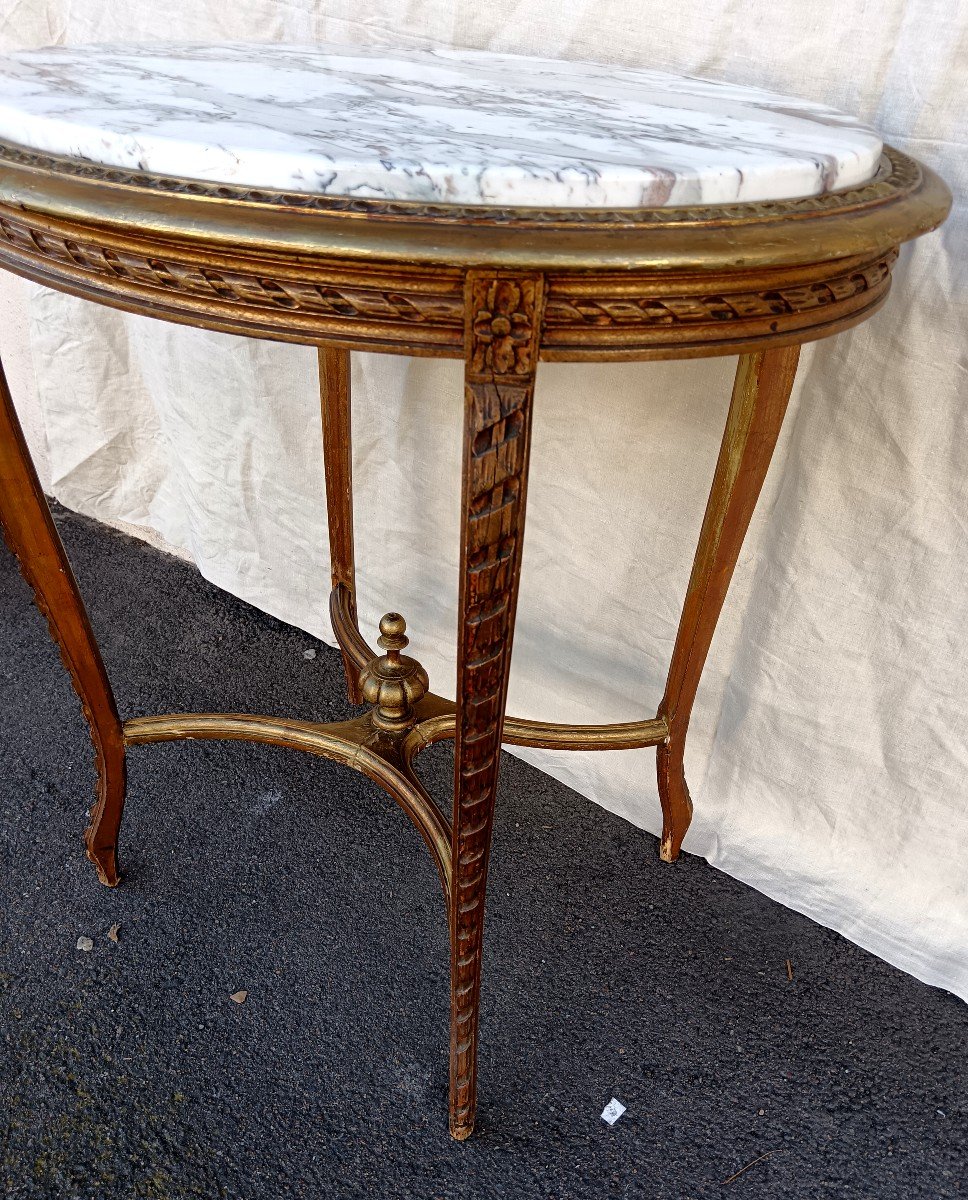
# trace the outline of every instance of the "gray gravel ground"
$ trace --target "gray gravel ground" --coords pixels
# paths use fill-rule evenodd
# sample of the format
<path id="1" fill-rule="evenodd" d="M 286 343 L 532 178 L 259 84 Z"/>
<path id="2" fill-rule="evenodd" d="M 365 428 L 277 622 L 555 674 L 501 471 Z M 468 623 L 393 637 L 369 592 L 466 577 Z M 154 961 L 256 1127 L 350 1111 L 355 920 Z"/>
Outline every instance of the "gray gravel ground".
<path id="1" fill-rule="evenodd" d="M 443 908 L 430 858 L 402 814 L 365 779 L 309 756 L 237 744 L 201 743 L 144 747 L 132 752 L 121 889 L 102 889 L 79 846 L 94 773 L 79 708 L 9 555 L 0 551 L 0 806 L 1 1179 L 11 1200 L 56 1197 L 138 1200 L 184 1197 L 512 1198 L 689 1200 L 694 1197 L 940 1198 L 966 1195 L 966 1005 L 905 975 L 688 855 L 672 868 L 659 863 L 655 840 L 511 757 L 504 762 L 488 910 L 478 1135 L 459 1146 L 446 1136 L 447 941 Z M 304 659 L 313 640 L 211 587 L 190 567 L 63 511 L 56 517 L 82 580 L 123 714 L 179 709 L 252 710 L 330 720 L 348 716 L 335 652 Z M 423 760 L 429 786 L 441 797 L 449 792 L 449 752 L 442 747 Z M 614 1095 L 629 1109 L 612 1129 L 598 1115 Z M 83 935 L 95 941 L 89 954 L 74 949 Z M 732 1184 L 722 1181 L 766 1153 Z M 118 945 L 105 933 L 120 922 Z"/>

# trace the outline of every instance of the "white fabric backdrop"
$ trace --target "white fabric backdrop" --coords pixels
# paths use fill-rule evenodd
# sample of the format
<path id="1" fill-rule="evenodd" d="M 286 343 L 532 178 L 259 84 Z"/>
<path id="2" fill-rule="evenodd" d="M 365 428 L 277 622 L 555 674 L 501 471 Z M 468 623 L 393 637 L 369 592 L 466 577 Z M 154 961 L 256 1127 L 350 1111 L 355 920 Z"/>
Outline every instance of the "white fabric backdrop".
<path id="1" fill-rule="evenodd" d="M 956 211 L 945 228 L 902 253 L 889 306 L 859 330 L 805 351 L 790 414 L 712 652 L 693 720 L 687 767 L 697 813 L 685 848 L 917 975 L 968 998 L 968 771 L 965 625 L 968 615 L 968 446 L 965 343 L 968 9 L 946 0 L 781 0 L 738 6 L 727 0 L 580 0 L 499 0 L 473 7 L 450 0 L 187 1 L 176 10 L 149 0 L 0 0 L 2 47 L 130 39 L 271 39 L 476 47 L 649 66 L 760 85 L 832 104 L 874 122 L 889 140 L 938 168 L 956 191 Z M 72 509 L 150 530 L 195 559 L 208 579 L 329 641 L 328 573 L 314 353 L 134 319 L 37 289 L 31 301 L 31 350 L 46 428 L 53 493 Z M 543 367 L 539 375 L 534 460 L 510 706 L 521 715 L 596 721 L 651 715 L 662 686 L 726 407 L 734 359 L 675 364 Z M 362 622 L 370 635 L 382 610 L 403 610 L 436 690 L 454 688 L 460 364 L 355 355 L 353 380 Z M 524 755 L 600 804 L 657 833 L 660 825 L 652 752 Z M 8 325 L 3 349 L 16 357 L 19 339 Z M 25 408 L 32 390 L 20 370 Z"/>

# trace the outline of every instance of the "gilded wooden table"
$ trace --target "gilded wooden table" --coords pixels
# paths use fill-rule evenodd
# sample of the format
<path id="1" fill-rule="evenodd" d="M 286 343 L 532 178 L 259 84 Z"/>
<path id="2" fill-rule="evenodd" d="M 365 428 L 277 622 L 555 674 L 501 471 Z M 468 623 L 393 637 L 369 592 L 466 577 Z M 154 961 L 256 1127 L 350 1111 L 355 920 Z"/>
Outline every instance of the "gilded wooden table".
<path id="1" fill-rule="evenodd" d="M 692 704 L 733 570 L 779 433 L 803 343 L 850 329 L 885 303 L 900 244 L 940 224 L 951 197 L 933 172 L 882 144 L 874 132 L 832 110 L 750 89 L 637 71 L 479 54 L 256 46 L 98 48 L 42 51 L 6 59 L 0 81 L 0 265 L 29 279 L 116 308 L 209 329 L 318 346 L 332 571 L 331 614 L 352 703 L 367 706 L 354 720 L 330 725 L 252 714 L 174 713 L 120 718 L 89 621 L 0 375 L 0 522 L 59 646 L 90 727 L 97 763 L 96 799 L 84 842 L 102 883 L 115 886 L 127 746 L 186 738 L 242 739 L 305 750 L 362 771 L 398 802 L 423 837 L 439 872 L 449 918 L 451 950 L 450 1129 L 462 1139 L 473 1130 L 485 885 L 501 743 L 575 751 L 656 747 L 664 861 L 676 859 L 692 813 L 682 760 Z M 663 695 L 654 714 L 621 724 L 572 727 L 504 714 L 521 558 L 535 377 L 540 362 L 652 360 L 738 354 L 736 381 Z M 457 703 L 431 693 L 425 670 L 409 656 L 403 617 L 383 617 L 377 655 L 357 627 L 348 356 L 354 350 L 459 358 L 465 368 Z M 453 810 L 438 808 L 413 771 L 416 755 L 441 738 L 456 743 Z"/>

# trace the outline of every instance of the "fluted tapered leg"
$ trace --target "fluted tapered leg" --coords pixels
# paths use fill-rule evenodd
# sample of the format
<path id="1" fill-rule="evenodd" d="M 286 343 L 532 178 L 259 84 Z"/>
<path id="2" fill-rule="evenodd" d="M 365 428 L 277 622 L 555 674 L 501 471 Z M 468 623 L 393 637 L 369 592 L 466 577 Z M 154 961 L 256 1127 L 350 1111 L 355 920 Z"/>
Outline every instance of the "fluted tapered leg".
<path id="1" fill-rule="evenodd" d="M 95 752 L 97 773 L 96 796 L 85 835 L 86 850 L 102 882 L 111 887 L 118 883 L 117 842 L 125 795 L 125 762 L 122 730 L 110 684 L 71 568 L 32 464 L 6 381 L 0 368 L 0 522 L 6 542 L 14 554 L 57 643 L 88 723 Z M 32 718 L 43 720 L 42 712 Z"/>
<path id="2" fill-rule="evenodd" d="M 455 782 L 453 817 L 453 882 L 450 909 L 452 964 L 450 1124 L 452 1136 L 462 1140 L 472 1132 L 475 1116 L 479 1002 L 485 891 L 522 550 L 534 382 L 543 306 L 543 277 L 499 272 L 470 272 L 466 287 L 466 348 Z"/>
<path id="3" fill-rule="evenodd" d="M 800 347 L 794 346 L 745 355 L 740 358 L 723 440 L 697 548 L 660 713 L 669 725 L 669 738 L 658 750 L 658 785 L 663 814 L 662 859 L 675 861 L 692 816 L 692 805 L 684 775 L 683 757 L 690 716 L 704 665 L 739 554 L 768 469 L 789 400 L 797 368 Z"/>

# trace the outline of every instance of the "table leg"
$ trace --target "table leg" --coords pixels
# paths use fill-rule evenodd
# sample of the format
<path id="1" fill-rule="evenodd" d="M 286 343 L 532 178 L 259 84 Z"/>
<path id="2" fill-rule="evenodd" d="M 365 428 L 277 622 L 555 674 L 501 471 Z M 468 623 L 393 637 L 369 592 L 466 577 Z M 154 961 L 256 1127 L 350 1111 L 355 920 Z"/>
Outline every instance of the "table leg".
<path id="1" fill-rule="evenodd" d="M 669 723 L 669 738 L 658 748 L 658 783 L 663 815 L 661 858 L 670 862 L 676 860 L 693 811 L 684 773 L 683 757 L 688 724 L 702 672 L 733 571 L 776 444 L 797 369 L 799 346 L 793 346 L 740 356 L 722 444 L 707 505 L 659 715 Z"/>
<path id="2" fill-rule="evenodd" d="M 479 998 L 485 891 L 523 540 L 533 392 L 543 309 L 544 279 L 539 275 L 477 271 L 468 273 L 465 295 L 466 341 L 461 556 L 458 638 L 457 706 L 450 927 L 452 972 L 451 1027 L 450 1130 L 455 1139 L 464 1139 L 472 1132 L 475 1113 Z"/>
<path id="3" fill-rule="evenodd" d="M 57 643 L 87 720 L 96 756 L 97 779 L 96 798 L 84 836 L 87 853 L 102 883 L 112 887 L 118 883 L 117 842 L 125 795 L 125 762 L 122 730 L 110 684 L 71 568 L 33 467 L 2 369 L 0 369 L 0 522 L 6 542 L 14 554 Z"/>
<path id="4" fill-rule="evenodd" d="M 357 628 L 353 512 L 350 368 L 350 351 L 320 345 L 318 355 L 324 449 L 324 460 L 333 593 L 337 598 L 342 593 L 352 626 Z M 349 701 L 355 704 L 362 704 L 359 666 L 344 648 L 342 652 Z"/>

